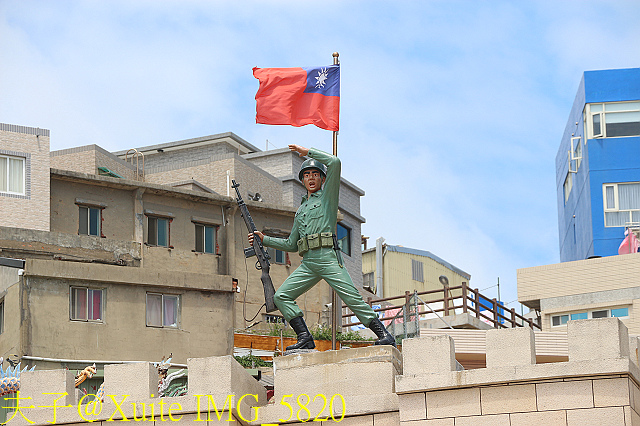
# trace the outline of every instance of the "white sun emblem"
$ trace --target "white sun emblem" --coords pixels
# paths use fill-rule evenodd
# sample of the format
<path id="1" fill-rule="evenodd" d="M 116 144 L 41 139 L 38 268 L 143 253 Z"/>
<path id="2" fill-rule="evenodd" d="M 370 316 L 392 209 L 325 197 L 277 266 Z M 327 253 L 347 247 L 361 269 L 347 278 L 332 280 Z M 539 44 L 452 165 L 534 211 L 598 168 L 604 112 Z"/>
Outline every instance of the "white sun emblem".
<path id="1" fill-rule="evenodd" d="M 316 83 L 315 88 L 324 88 L 326 80 L 328 79 L 328 72 L 326 68 L 320 68 L 322 69 L 318 72 L 318 76 L 314 78 L 316 78 Z"/>

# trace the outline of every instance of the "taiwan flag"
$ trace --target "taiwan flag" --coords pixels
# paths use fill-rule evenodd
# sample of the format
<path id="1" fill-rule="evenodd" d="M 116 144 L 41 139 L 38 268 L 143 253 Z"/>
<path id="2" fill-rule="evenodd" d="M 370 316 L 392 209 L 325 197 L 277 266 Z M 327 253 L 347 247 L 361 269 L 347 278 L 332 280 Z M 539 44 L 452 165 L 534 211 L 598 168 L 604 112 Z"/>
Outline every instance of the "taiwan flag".
<path id="1" fill-rule="evenodd" d="M 339 131 L 339 115 L 340 79 L 339 64 L 325 67 L 305 68 L 253 68 L 253 76 L 259 80 L 259 88 L 255 98 L 257 102 L 256 107 L 256 122 L 261 124 L 303 126 L 309 124 L 313 124 L 323 129 L 335 131 Z"/>

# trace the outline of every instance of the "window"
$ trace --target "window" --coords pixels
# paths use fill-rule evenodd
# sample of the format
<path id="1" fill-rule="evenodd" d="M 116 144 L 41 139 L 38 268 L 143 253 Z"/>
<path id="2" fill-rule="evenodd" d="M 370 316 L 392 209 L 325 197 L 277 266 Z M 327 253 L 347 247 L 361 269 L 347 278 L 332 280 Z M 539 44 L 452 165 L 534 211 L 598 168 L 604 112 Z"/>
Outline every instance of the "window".
<path id="1" fill-rule="evenodd" d="M 289 265 L 290 265 L 290 263 L 287 258 L 288 258 L 287 253 L 281 250 L 276 249 L 272 248 L 267 248 L 265 247 L 267 251 L 267 252 L 271 258 L 272 263 L 278 264 Z"/>
<path id="2" fill-rule="evenodd" d="M 102 209 L 98 208 L 79 205 L 79 229 L 78 234 L 83 235 L 102 236 Z"/>
<path id="3" fill-rule="evenodd" d="M 146 326 L 156 327 L 177 328 L 178 326 L 179 295 L 171 295 L 156 293 L 146 293 Z"/>
<path id="4" fill-rule="evenodd" d="M 94 321 L 103 322 L 103 290 L 83 287 L 71 287 L 70 295 L 71 299 L 70 306 L 70 320 L 89 321 Z"/>
<path id="5" fill-rule="evenodd" d="M 640 135 L 640 102 L 617 102 L 613 103 L 587 104 L 587 116 L 591 118 L 587 122 L 589 129 L 589 134 L 591 138 L 601 138 L 614 137 L 635 136 Z"/>
<path id="6" fill-rule="evenodd" d="M 563 186 L 564 191 L 564 195 L 565 205 L 567 201 L 573 186 L 573 180 L 572 178 L 573 174 L 572 172 L 568 172 Z"/>
<path id="7" fill-rule="evenodd" d="M 592 314 L 592 318 L 606 318 L 610 315 L 608 315 L 608 310 L 597 310 L 599 311 L 594 311 L 590 314 Z"/>
<path id="8" fill-rule="evenodd" d="M 1 335 L 4 331 L 4 299 L 2 300 L 0 300 L 0 333 Z"/>
<path id="9" fill-rule="evenodd" d="M 203 224 L 195 223 L 195 251 L 203 253 L 212 253 L 219 254 L 219 248 L 217 240 L 217 236 L 218 226 L 207 225 Z"/>
<path id="10" fill-rule="evenodd" d="M 575 169 L 576 173 L 581 164 L 582 156 L 582 150 L 581 137 L 571 137 L 571 143 L 570 160 L 575 162 Z"/>
<path id="11" fill-rule="evenodd" d="M 171 219 L 159 217 L 149 216 L 147 217 L 148 223 L 148 232 L 147 243 L 150 245 L 157 246 L 170 247 L 170 225 Z"/>
<path id="12" fill-rule="evenodd" d="M 558 316 L 553 316 L 552 319 L 552 326 L 558 326 L 563 325 L 567 323 L 569 319 L 569 315 L 560 315 Z"/>
<path id="13" fill-rule="evenodd" d="M 15 194 L 25 195 L 25 159 L 20 157 L 0 155 L 0 192 Z"/>
<path id="14" fill-rule="evenodd" d="M 588 319 L 588 313 L 586 312 L 582 312 L 580 313 L 573 313 L 570 315 L 570 319 L 573 320 L 577 320 Z"/>
<path id="15" fill-rule="evenodd" d="M 411 259 L 412 271 L 412 279 L 420 282 L 424 282 L 423 271 L 423 262 L 419 261 L 414 260 L 416 259 Z"/>
<path id="16" fill-rule="evenodd" d="M 612 184 L 603 184 L 603 198 L 605 222 L 605 227 L 624 227 L 633 224 L 640 223 L 640 183 L 616 183 Z"/>
<path id="17" fill-rule="evenodd" d="M 340 223 L 337 223 L 337 235 L 338 245 L 342 252 L 350 256 L 351 254 L 351 241 L 350 234 L 351 230 Z"/>
<path id="18" fill-rule="evenodd" d="M 363 274 L 363 287 L 368 288 L 373 290 L 375 287 L 374 278 L 374 274 L 375 273 L 372 272 Z"/>
<path id="19" fill-rule="evenodd" d="M 611 309 L 611 317 L 628 317 L 628 308 L 614 308 L 616 309 Z"/>
<path id="20" fill-rule="evenodd" d="M 592 319 L 614 317 L 623 318 L 629 316 L 629 309 L 626 307 L 622 308 L 600 309 L 589 311 L 579 312 L 552 316 L 552 327 L 564 325 L 570 320 L 581 320 L 590 318 Z"/>

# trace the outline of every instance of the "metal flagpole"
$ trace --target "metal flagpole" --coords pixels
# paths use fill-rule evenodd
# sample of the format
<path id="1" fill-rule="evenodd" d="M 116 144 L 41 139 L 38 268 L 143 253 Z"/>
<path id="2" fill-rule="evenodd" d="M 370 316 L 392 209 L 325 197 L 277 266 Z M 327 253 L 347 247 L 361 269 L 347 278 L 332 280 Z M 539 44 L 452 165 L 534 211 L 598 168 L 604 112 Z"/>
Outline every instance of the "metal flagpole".
<path id="1" fill-rule="evenodd" d="M 337 328 L 340 324 L 341 327 L 342 313 L 342 302 L 335 291 L 331 288 L 332 302 L 331 314 L 332 318 L 331 324 L 332 344 L 332 350 L 337 350 Z M 337 131 L 333 131 L 333 155 L 337 157 L 337 141 L 338 133 Z M 337 52 L 332 53 L 333 59 L 333 65 L 339 65 L 339 53 Z"/>

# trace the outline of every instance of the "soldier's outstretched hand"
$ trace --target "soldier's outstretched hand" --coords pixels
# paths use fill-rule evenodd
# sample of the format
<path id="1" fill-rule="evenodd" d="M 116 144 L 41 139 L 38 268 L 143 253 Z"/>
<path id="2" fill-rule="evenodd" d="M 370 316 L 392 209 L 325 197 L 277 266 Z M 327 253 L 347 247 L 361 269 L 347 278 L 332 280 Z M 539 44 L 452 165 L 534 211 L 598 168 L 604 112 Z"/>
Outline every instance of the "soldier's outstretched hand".
<path id="1" fill-rule="evenodd" d="M 252 246 L 253 246 L 254 234 L 250 233 L 248 235 L 249 244 Z M 254 233 L 259 237 L 261 242 L 263 241 L 264 235 L 264 234 L 259 231 L 255 231 Z"/>
<path id="2" fill-rule="evenodd" d="M 309 149 L 298 145 L 292 144 L 288 145 L 288 146 L 290 150 L 298 153 L 300 157 L 308 155 Z"/>

